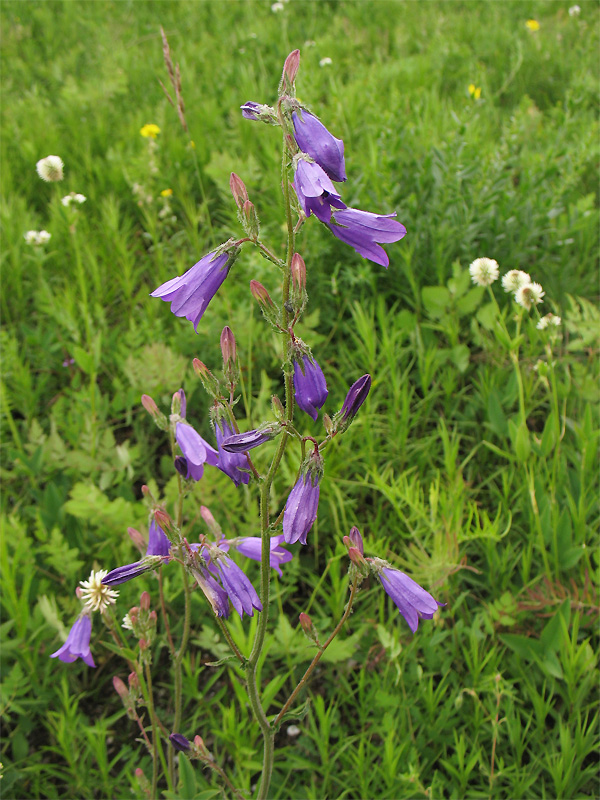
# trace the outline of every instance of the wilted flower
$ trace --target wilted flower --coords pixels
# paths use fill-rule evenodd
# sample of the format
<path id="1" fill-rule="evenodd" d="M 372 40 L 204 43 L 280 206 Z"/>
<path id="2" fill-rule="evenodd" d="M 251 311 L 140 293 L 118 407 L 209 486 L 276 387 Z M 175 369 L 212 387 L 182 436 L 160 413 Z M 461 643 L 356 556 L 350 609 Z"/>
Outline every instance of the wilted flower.
<path id="1" fill-rule="evenodd" d="M 299 407 L 316 421 L 318 414 L 318 409 L 324 405 L 328 395 L 328 391 L 324 375 L 319 365 L 311 356 L 305 354 L 294 359 L 294 375 L 293 379 L 296 401 Z"/>
<path id="2" fill-rule="evenodd" d="M 539 31 L 540 27 L 540 25 L 538 21 L 534 19 L 530 19 L 526 21 L 525 25 L 527 29 L 531 32 L 535 32 Z"/>
<path id="3" fill-rule="evenodd" d="M 40 246 L 46 244 L 50 240 L 51 236 L 49 232 L 45 230 L 39 231 L 30 230 L 24 234 L 24 238 L 27 244 L 31 244 L 36 246 Z"/>
<path id="4" fill-rule="evenodd" d="M 176 425 L 175 438 L 186 460 L 187 468 L 187 473 L 186 478 L 197 481 L 202 478 L 204 469 L 204 464 L 207 463 L 212 466 L 218 466 L 218 452 L 210 445 L 196 432 L 192 426 L 184 422 L 178 422 Z"/>
<path id="5" fill-rule="evenodd" d="M 300 203 L 307 217 L 314 213 L 317 218 L 326 223 L 330 222 L 333 207 L 337 209 L 346 209 L 346 205 L 341 201 L 340 197 L 326 172 L 316 163 L 297 156 L 295 160 L 295 168 L 294 187 Z"/>
<path id="6" fill-rule="evenodd" d="M 115 604 L 119 592 L 106 587 L 102 582 L 109 571 L 103 570 L 96 571 L 92 570 L 88 580 L 80 582 L 82 590 L 80 595 L 85 604 L 85 609 L 91 611 L 97 611 L 104 612 L 110 605 Z"/>
<path id="7" fill-rule="evenodd" d="M 326 223 L 336 237 L 350 246 L 363 257 L 386 267 L 389 265 L 389 259 L 385 251 L 377 243 L 391 243 L 402 239 L 406 234 L 406 228 L 400 223 L 392 219 L 397 214 L 380 215 L 352 208 L 333 211 L 330 223 Z"/>
<path id="8" fill-rule="evenodd" d="M 296 141 L 300 150 L 308 154 L 327 174 L 333 181 L 346 181 L 344 154 L 344 144 L 342 140 L 333 136 L 317 117 L 304 110 L 291 114 L 294 127 Z"/>
<path id="9" fill-rule="evenodd" d="M 61 201 L 62 205 L 67 207 L 74 203 L 77 204 L 83 204 L 87 198 L 82 194 L 72 192 L 62 198 Z"/>
<path id="10" fill-rule="evenodd" d="M 521 286 L 515 293 L 515 301 L 524 308 L 528 310 L 534 305 L 542 303 L 545 293 L 540 284 L 534 282 Z"/>
<path id="11" fill-rule="evenodd" d="M 233 435 L 223 439 L 220 447 L 230 453 L 243 453 L 264 443 L 271 440 L 275 436 L 278 429 L 272 426 L 267 426 L 264 428 L 251 430 L 247 432 Z"/>
<path id="12" fill-rule="evenodd" d="M 507 292 L 515 292 L 524 285 L 531 283 L 531 279 L 529 274 L 521 270 L 513 269 L 508 272 L 503 276 L 501 281 L 503 289 Z"/>
<path id="13" fill-rule="evenodd" d="M 419 618 L 431 619 L 438 608 L 444 605 L 435 600 L 431 595 L 412 579 L 402 572 L 389 566 L 385 566 L 379 559 L 373 559 L 377 574 L 385 591 L 391 598 L 408 624 L 413 633 L 417 630 Z"/>
<path id="14" fill-rule="evenodd" d="M 151 124 L 146 124 L 140 129 L 140 133 L 143 137 L 155 139 L 160 132 L 160 128 L 156 124 L 150 123 Z"/>
<path id="15" fill-rule="evenodd" d="M 495 260 L 487 258 L 477 258 L 469 265 L 469 271 L 472 280 L 476 285 L 484 287 L 489 286 L 499 277 L 499 266 Z"/>
<path id="16" fill-rule="evenodd" d="M 316 519 L 320 492 L 319 484 L 323 471 L 323 461 L 318 451 L 316 451 L 310 455 L 302 466 L 300 476 L 288 497 L 284 511 L 283 524 L 283 533 L 286 543 L 294 543 L 298 541 L 302 544 L 306 545 L 307 535 Z"/>
<path id="17" fill-rule="evenodd" d="M 92 625 L 90 616 L 84 613 L 76 620 L 69 633 L 66 641 L 62 647 L 49 657 L 53 658 L 57 657 L 62 661 L 66 663 L 73 663 L 79 656 L 89 666 L 95 668 L 95 664 L 90 651 L 90 641 Z"/>
<path id="18" fill-rule="evenodd" d="M 237 251 L 232 254 L 225 252 L 218 255 L 213 251 L 204 256 L 201 260 L 181 276 L 175 277 L 160 286 L 150 295 L 171 303 L 171 310 L 177 317 L 184 317 L 192 322 L 196 331 L 198 324 L 210 302 L 226 278 L 235 258 Z"/>
<path id="19" fill-rule="evenodd" d="M 229 423 L 226 419 L 221 419 L 216 421 L 215 429 L 218 451 L 218 460 L 216 466 L 223 472 L 230 477 L 237 487 L 242 483 L 247 485 L 250 479 L 249 467 L 247 459 L 243 452 L 232 452 L 223 448 L 223 444 L 224 440 L 228 440 L 235 436 L 234 431 Z"/>
<path id="20" fill-rule="evenodd" d="M 50 155 L 36 162 L 36 169 L 40 178 L 46 182 L 56 182 L 63 179 L 63 174 L 64 164 L 61 158 L 55 155 Z"/>
<path id="21" fill-rule="evenodd" d="M 561 317 L 553 314 L 549 313 L 543 317 L 542 316 L 535 327 L 540 330 L 545 330 L 550 326 L 559 327 L 561 324 Z"/>

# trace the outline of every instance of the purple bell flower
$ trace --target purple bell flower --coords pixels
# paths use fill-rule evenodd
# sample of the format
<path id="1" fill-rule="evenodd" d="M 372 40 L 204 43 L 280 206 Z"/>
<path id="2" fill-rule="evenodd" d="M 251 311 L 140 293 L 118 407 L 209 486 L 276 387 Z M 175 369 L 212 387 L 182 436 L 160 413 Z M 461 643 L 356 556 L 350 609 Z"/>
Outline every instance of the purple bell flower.
<path id="1" fill-rule="evenodd" d="M 201 589 L 210 603 L 213 610 L 216 616 L 228 618 L 230 612 L 229 605 L 229 598 L 227 593 L 218 583 L 205 566 L 198 568 L 191 568 L 191 571 Z M 201 548 L 192 546 L 192 549 L 198 550 Z"/>
<path id="2" fill-rule="evenodd" d="M 261 563 L 262 557 L 262 543 L 260 537 L 243 537 L 238 539 L 230 541 L 226 540 L 219 541 L 219 548 L 223 550 L 228 550 L 230 546 L 234 547 L 238 552 L 251 559 Z M 290 562 L 293 557 L 292 553 L 280 545 L 284 538 L 282 534 L 279 534 L 270 538 L 270 567 L 276 570 L 281 578 L 282 574 L 280 564 Z"/>
<path id="3" fill-rule="evenodd" d="M 246 456 L 239 452 L 232 452 L 223 448 L 223 441 L 236 435 L 226 419 L 217 420 L 215 430 L 218 449 L 218 460 L 217 465 L 219 469 L 231 478 L 237 488 L 241 483 L 248 484 L 250 479 L 250 475 L 248 471 L 248 462 Z"/>
<path id="4" fill-rule="evenodd" d="M 171 543 L 161 527 L 157 523 L 153 517 L 149 525 L 149 538 L 148 547 L 146 553 L 147 556 L 168 556 L 171 548 Z"/>
<path id="5" fill-rule="evenodd" d="M 243 453 L 251 449 L 261 445 L 274 438 L 275 432 L 272 427 L 261 429 L 256 429 L 245 432 L 246 433 L 235 434 L 223 439 L 221 443 L 221 448 L 230 453 Z"/>
<path id="6" fill-rule="evenodd" d="M 400 571 L 391 567 L 384 567 L 377 573 L 385 591 L 393 601 L 408 624 L 413 633 L 417 631 L 419 618 L 431 619 L 438 608 L 444 605 L 435 600 L 429 593 L 407 575 Z"/>
<path id="7" fill-rule="evenodd" d="M 182 452 L 187 464 L 187 473 L 186 478 L 191 478 L 196 481 L 202 478 L 205 463 L 214 466 L 218 466 L 218 452 L 201 437 L 189 424 L 179 421 L 176 425 L 176 440 Z"/>
<path id="8" fill-rule="evenodd" d="M 252 584 L 243 571 L 225 554 L 221 553 L 217 559 L 212 559 L 211 572 L 219 578 L 224 589 L 238 614 L 243 617 L 244 612 L 250 616 L 253 616 L 253 609 L 262 610 L 262 604 Z"/>
<path id="9" fill-rule="evenodd" d="M 315 161 L 327 174 L 333 181 L 346 181 L 344 154 L 344 141 L 333 136 L 318 118 L 303 109 L 300 113 L 294 112 L 292 116 L 296 141 L 300 150 L 312 157 Z"/>
<path id="10" fill-rule="evenodd" d="M 191 744 L 187 738 L 181 734 L 177 733 L 171 733 L 169 736 L 169 740 L 174 749 L 182 752 L 191 750 Z"/>
<path id="11" fill-rule="evenodd" d="M 73 625 L 63 646 L 49 657 L 54 658 L 58 657 L 62 661 L 66 663 L 71 663 L 80 657 L 89 666 L 93 668 L 96 666 L 90 651 L 90 641 L 92 626 L 91 618 L 86 613 L 77 619 Z"/>
<path id="12" fill-rule="evenodd" d="M 296 157 L 295 162 L 295 168 L 294 187 L 300 203 L 307 217 L 314 213 L 317 218 L 326 223 L 330 222 L 332 214 L 330 206 L 342 210 L 347 208 L 341 200 L 331 181 L 323 169 L 316 163 Z"/>
<path id="13" fill-rule="evenodd" d="M 294 374 L 293 379 L 296 401 L 299 407 L 316 421 L 318 414 L 318 409 L 324 405 L 328 395 L 328 391 L 324 375 L 317 362 L 307 355 L 303 355 L 299 360 L 294 359 Z"/>
<path id="14" fill-rule="evenodd" d="M 389 259 L 386 252 L 377 243 L 391 243 L 402 239 L 406 234 L 406 228 L 400 223 L 391 218 L 396 216 L 395 212 L 389 215 L 380 215 L 352 208 L 333 211 L 331 221 L 326 223 L 336 238 L 351 246 L 357 253 L 370 260 L 387 268 L 389 264 Z"/>
<path id="15" fill-rule="evenodd" d="M 201 260 L 181 276 L 176 277 L 164 283 L 151 293 L 151 297 L 158 297 L 167 302 L 171 302 L 171 310 L 177 317 L 184 317 L 192 322 L 196 331 L 198 324 L 210 302 L 226 278 L 233 262 L 232 256 L 227 251 L 216 256 L 214 251 L 204 256 Z"/>
<path id="16" fill-rule="evenodd" d="M 323 470 L 323 460 L 319 452 L 315 451 L 310 455 L 302 466 L 301 475 L 289 495 L 285 506 L 283 520 L 283 535 L 286 543 L 294 543 L 298 541 L 302 544 L 306 545 L 307 535 L 316 519 L 320 492 L 319 485 Z"/>

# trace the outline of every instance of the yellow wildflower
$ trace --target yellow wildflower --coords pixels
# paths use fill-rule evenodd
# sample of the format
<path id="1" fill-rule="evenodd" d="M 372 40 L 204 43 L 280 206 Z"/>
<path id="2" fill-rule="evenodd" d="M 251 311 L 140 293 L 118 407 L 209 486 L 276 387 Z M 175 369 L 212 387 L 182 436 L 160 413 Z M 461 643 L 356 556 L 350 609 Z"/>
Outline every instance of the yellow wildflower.
<path id="1" fill-rule="evenodd" d="M 470 85 L 469 83 L 468 90 L 469 94 L 472 95 L 474 94 L 476 89 L 475 84 L 471 83 Z"/>
<path id="2" fill-rule="evenodd" d="M 476 99 L 476 100 L 480 98 L 481 94 L 481 87 L 476 87 L 472 82 L 468 87 L 468 91 L 470 95 Z"/>
<path id="3" fill-rule="evenodd" d="M 173 191 L 171 188 L 167 188 L 163 190 L 160 193 L 162 197 L 169 197 L 173 195 Z"/>
<path id="4" fill-rule="evenodd" d="M 525 24 L 528 30 L 532 32 L 536 32 L 540 29 L 540 25 L 538 21 L 534 19 L 528 19 Z"/>
<path id="5" fill-rule="evenodd" d="M 160 132 L 160 128 L 155 124 L 152 123 L 144 125 L 140 130 L 140 133 L 143 137 L 155 139 Z"/>

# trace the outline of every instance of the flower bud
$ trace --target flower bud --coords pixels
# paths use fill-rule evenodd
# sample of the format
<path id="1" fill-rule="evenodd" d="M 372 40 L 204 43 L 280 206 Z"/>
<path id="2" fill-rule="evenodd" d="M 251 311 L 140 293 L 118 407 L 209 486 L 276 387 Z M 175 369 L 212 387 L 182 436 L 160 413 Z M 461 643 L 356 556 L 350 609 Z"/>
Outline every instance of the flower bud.
<path id="1" fill-rule="evenodd" d="M 330 416 L 326 413 L 323 416 L 323 424 L 326 432 L 329 436 L 332 433 L 333 429 L 333 424 Z"/>
<path id="2" fill-rule="evenodd" d="M 248 199 L 248 194 L 245 185 L 239 176 L 232 172 L 230 178 L 230 188 L 235 202 L 240 210 Z"/>
<path id="3" fill-rule="evenodd" d="M 139 693 L 140 689 L 139 679 L 137 673 L 131 672 L 128 677 L 129 691 L 135 693 Z"/>
<path id="4" fill-rule="evenodd" d="M 285 60 L 283 72 L 282 81 L 288 85 L 290 90 L 292 89 L 300 64 L 300 50 L 296 49 L 290 53 Z"/>
<path id="5" fill-rule="evenodd" d="M 235 362 L 237 353 L 236 352 L 236 342 L 233 333 L 229 327 L 225 326 L 222 331 L 220 339 L 220 344 L 224 363 L 230 360 Z"/>
<path id="6" fill-rule="evenodd" d="M 218 381 L 206 366 L 206 365 L 197 358 L 194 358 L 192 363 L 195 372 L 202 382 L 205 390 L 213 399 L 217 399 L 220 395 L 219 385 Z"/>
<path id="7" fill-rule="evenodd" d="M 182 477 L 187 478 L 188 470 L 188 466 L 187 459 L 182 456 L 176 456 L 174 460 L 174 466 L 176 470 Z"/>
<path id="8" fill-rule="evenodd" d="M 283 422 L 285 415 L 285 410 L 281 401 L 276 395 L 272 395 L 272 407 L 273 413 L 276 419 Z"/>
<path id="9" fill-rule="evenodd" d="M 359 549 L 351 545 L 348 550 L 348 555 L 353 564 L 360 567 L 366 564 L 365 560 Z"/>
<path id="10" fill-rule="evenodd" d="M 309 615 L 302 611 L 299 616 L 300 624 L 306 636 L 312 641 L 318 645 L 318 635 L 315 627 Z"/>
<path id="11" fill-rule="evenodd" d="M 298 291 L 304 290 L 306 286 L 306 268 L 305 263 L 302 257 L 299 253 L 294 253 L 291 263 L 291 275 L 294 288 Z"/>
<path id="12" fill-rule="evenodd" d="M 258 237 L 260 229 L 259 221 L 254 204 L 247 200 L 243 204 L 241 211 L 242 219 L 242 223 L 247 234 L 255 241 Z"/>
<path id="13" fill-rule="evenodd" d="M 158 507 L 153 510 L 153 514 L 156 522 L 165 532 L 168 535 L 173 532 L 174 527 L 173 520 L 163 507 Z"/>
<path id="14" fill-rule="evenodd" d="M 357 380 L 349 389 L 341 410 L 336 414 L 334 422 L 335 430 L 343 432 L 348 428 L 360 408 L 368 396 L 371 386 L 371 376 L 368 373 Z"/>
<path id="15" fill-rule="evenodd" d="M 139 607 L 144 611 L 149 611 L 151 602 L 150 594 L 146 591 L 143 591 L 140 598 L 140 603 Z"/>
<path id="16" fill-rule="evenodd" d="M 250 280 L 250 288 L 253 298 L 263 307 L 270 307 L 275 308 L 275 305 L 265 287 L 259 282 L 255 280 Z"/>
<path id="17" fill-rule="evenodd" d="M 363 540 L 361 534 L 359 530 L 355 525 L 351 529 L 348 537 L 352 543 L 352 545 L 358 549 L 361 555 L 364 555 L 364 549 Z"/>
<path id="18" fill-rule="evenodd" d="M 150 396 L 143 394 L 141 398 L 141 401 L 144 408 L 152 417 L 156 425 L 163 430 L 168 430 L 168 422 L 165 415 L 159 410 L 154 400 Z"/>
<path id="19" fill-rule="evenodd" d="M 148 779 L 141 768 L 135 768 L 135 774 L 141 791 L 144 797 L 150 798 L 153 796 L 151 787 L 150 783 Z"/>
<path id="20" fill-rule="evenodd" d="M 142 554 L 146 552 L 147 544 L 143 536 L 139 531 L 132 527 L 128 527 L 127 531 L 133 543 L 136 547 Z"/>
<path id="21" fill-rule="evenodd" d="M 201 506 L 200 513 L 202 518 L 206 524 L 209 529 L 210 533 L 217 539 L 221 539 L 223 535 L 222 530 L 220 526 L 216 521 L 210 510 L 205 506 Z"/>
<path id="22" fill-rule="evenodd" d="M 189 740 L 181 734 L 177 733 L 173 733 L 169 735 L 169 739 L 174 749 L 181 752 L 190 750 L 191 746 Z"/>
<path id="23" fill-rule="evenodd" d="M 118 694 L 126 707 L 129 705 L 129 692 L 124 682 L 117 676 L 113 676 L 113 686 L 115 690 Z"/>
<path id="24" fill-rule="evenodd" d="M 186 415 L 186 398 L 184 390 L 182 388 L 173 394 L 171 408 L 171 413 L 178 415 L 185 419 Z"/>

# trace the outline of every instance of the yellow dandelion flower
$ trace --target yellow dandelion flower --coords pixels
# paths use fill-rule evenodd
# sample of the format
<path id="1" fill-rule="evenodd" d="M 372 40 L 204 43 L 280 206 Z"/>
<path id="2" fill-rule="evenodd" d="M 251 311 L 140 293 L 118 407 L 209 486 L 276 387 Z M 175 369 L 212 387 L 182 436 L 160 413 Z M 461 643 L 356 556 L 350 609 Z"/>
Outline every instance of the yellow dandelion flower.
<path id="1" fill-rule="evenodd" d="M 532 32 L 536 32 L 540 29 L 540 25 L 538 21 L 534 19 L 528 19 L 525 24 L 528 30 Z"/>
<path id="2" fill-rule="evenodd" d="M 475 84 L 471 83 L 468 87 L 468 91 L 470 95 L 474 95 L 476 90 Z"/>
<path id="3" fill-rule="evenodd" d="M 140 130 L 140 133 L 143 137 L 155 139 L 160 132 L 160 128 L 155 124 L 152 123 L 144 125 Z"/>
<path id="4" fill-rule="evenodd" d="M 480 98 L 481 94 L 481 87 L 477 87 L 473 93 L 474 99 L 478 100 Z"/>
<path id="5" fill-rule="evenodd" d="M 167 188 L 163 190 L 160 193 L 162 197 L 169 197 L 173 195 L 173 191 L 171 188 Z"/>

